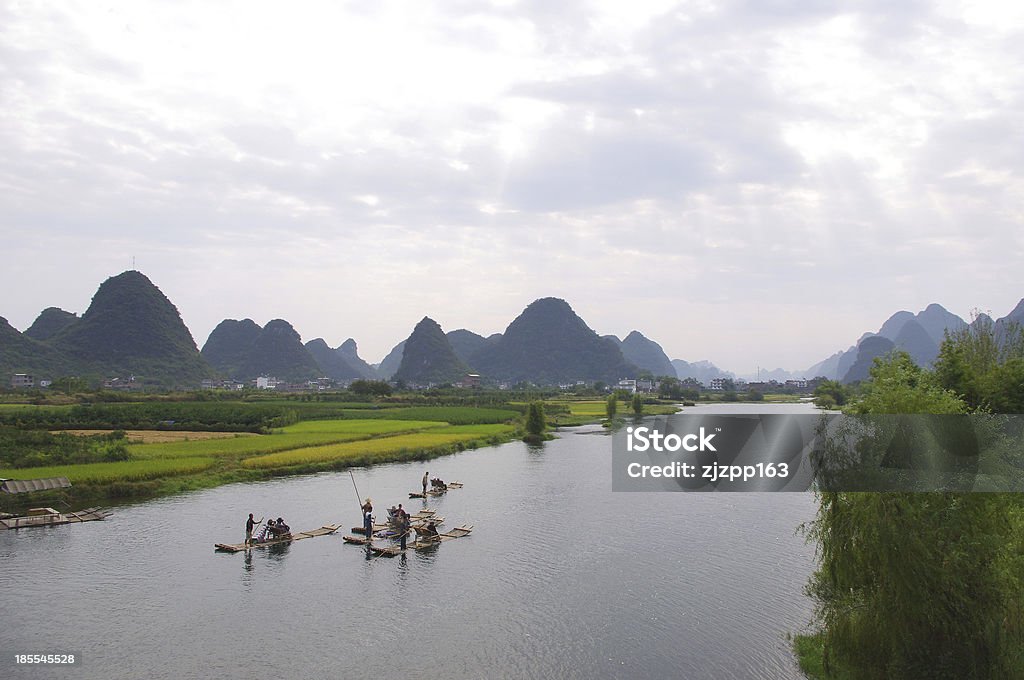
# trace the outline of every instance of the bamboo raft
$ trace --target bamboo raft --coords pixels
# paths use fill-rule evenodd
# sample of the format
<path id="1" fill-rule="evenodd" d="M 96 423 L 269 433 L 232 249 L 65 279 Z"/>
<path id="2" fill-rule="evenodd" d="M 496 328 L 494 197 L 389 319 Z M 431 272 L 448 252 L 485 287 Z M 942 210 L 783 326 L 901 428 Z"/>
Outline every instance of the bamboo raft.
<path id="1" fill-rule="evenodd" d="M 66 513 L 62 513 L 50 508 L 30 508 L 28 516 L 16 517 L 9 517 L 0 519 L 0 529 L 16 529 L 30 527 L 59 525 L 103 520 L 112 515 L 111 511 L 95 507 L 79 511 Z"/>
<path id="2" fill-rule="evenodd" d="M 424 508 L 410 515 L 411 527 L 424 524 L 426 520 L 433 520 L 439 524 L 443 522 L 445 518 L 436 516 L 436 511 Z M 375 523 L 373 527 L 374 533 L 387 530 L 392 528 L 389 523 Z M 351 531 L 356 534 L 366 535 L 363 526 L 356 526 L 351 528 Z"/>
<path id="3" fill-rule="evenodd" d="M 234 553 L 242 551 L 251 548 L 262 548 L 279 544 L 332 534 L 338 531 L 341 525 L 324 525 L 321 528 L 309 531 L 292 533 L 285 537 L 268 540 L 248 545 L 244 544 L 215 544 L 215 550 Z"/>
<path id="4" fill-rule="evenodd" d="M 430 519 L 438 525 L 443 524 L 446 518 L 435 515 L 425 519 L 413 520 L 410 524 L 410 528 L 414 529 L 418 527 L 423 527 L 426 523 L 426 519 Z M 383 531 L 393 531 L 394 527 L 389 524 L 374 524 L 373 531 L 374 534 Z M 352 527 L 352 533 L 365 536 L 365 531 L 363 527 Z"/>
<path id="5" fill-rule="evenodd" d="M 428 539 L 418 538 L 406 547 L 416 550 L 422 550 L 431 548 L 443 542 L 467 536 L 472 532 L 473 525 L 463 525 L 439 534 L 436 538 Z M 369 544 L 368 549 L 379 556 L 397 556 L 403 552 L 399 547 L 389 546 L 378 546 Z M 366 538 L 351 536 L 346 536 L 342 538 L 347 544 L 365 545 L 369 543 Z"/>
<path id="6" fill-rule="evenodd" d="M 433 488 L 424 493 L 416 492 L 410 492 L 408 496 L 412 499 L 423 499 L 429 497 L 436 497 L 444 495 L 449 489 L 461 489 L 464 485 L 460 482 L 449 482 L 443 489 Z"/>

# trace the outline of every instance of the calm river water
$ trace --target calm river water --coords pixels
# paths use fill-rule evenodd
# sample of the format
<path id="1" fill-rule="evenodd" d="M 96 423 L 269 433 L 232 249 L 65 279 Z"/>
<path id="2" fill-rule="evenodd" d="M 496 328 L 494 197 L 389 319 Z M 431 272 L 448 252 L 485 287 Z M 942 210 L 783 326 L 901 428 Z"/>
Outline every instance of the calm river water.
<path id="1" fill-rule="evenodd" d="M 422 463 L 386 465 L 354 471 L 361 494 L 372 497 L 378 511 L 399 502 L 418 509 L 423 502 L 407 500 L 425 471 L 466 485 L 429 504 L 447 518 L 446 526 L 475 524 L 472 536 L 443 544 L 431 553 L 370 559 L 362 548 L 342 544 L 341 535 L 360 521 L 349 473 L 332 473 L 228 486 L 120 508 L 107 522 L 0 533 L 1 678 L 352 678 L 369 677 L 420 678 L 801 678 L 784 636 L 807 629 L 812 606 L 801 591 L 812 569 L 814 550 L 794 531 L 816 511 L 812 494 L 611 493 L 611 439 L 596 427 L 563 430 L 558 439 L 536 447 L 514 442 Z M 246 513 L 284 517 L 296 531 L 341 522 L 344 532 L 245 554 L 215 554 L 214 542 L 242 542 Z M 75 652 L 80 659 L 74 668 L 15 667 L 9 659 L 14 652 Z"/>

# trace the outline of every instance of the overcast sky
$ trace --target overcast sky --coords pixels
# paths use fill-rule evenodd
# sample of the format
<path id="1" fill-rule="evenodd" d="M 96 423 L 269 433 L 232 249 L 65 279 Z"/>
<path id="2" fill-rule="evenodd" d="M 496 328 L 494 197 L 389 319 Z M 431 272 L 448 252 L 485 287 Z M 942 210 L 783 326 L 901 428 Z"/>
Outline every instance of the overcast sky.
<path id="1" fill-rule="evenodd" d="M 671 358 L 707 359 L 738 373 L 777 367 L 802 369 L 851 343 L 901 308 L 916 312 L 935 301 L 966 318 L 975 307 L 1004 316 L 1024 294 L 1024 3 L 755 0 L 716 2 L 530 0 L 375 2 L 0 1 L 0 314 L 22 331 L 46 305 L 82 313 L 100 282 L 136 264 L 176 304 L 200 347 L 222 318 L 288 319 L 306 340 L 323 336 L 333 347 L 353 335 L 365 359 L 376 362 L 426 314 L 449 329 L 499 332 L 537 296 L 563 296 L 598 333 L 623 336 L 635 328 L 661 343 Z"/>

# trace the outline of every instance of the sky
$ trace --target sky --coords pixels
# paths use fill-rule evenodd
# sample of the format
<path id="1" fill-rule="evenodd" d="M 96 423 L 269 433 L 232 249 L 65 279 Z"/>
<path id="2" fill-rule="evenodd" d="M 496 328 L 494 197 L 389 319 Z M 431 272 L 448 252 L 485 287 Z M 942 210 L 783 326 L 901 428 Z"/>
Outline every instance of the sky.
<path id="1" fill-rule="evenodd" d="M 728 0 L 720 2 L 529 0 L 322 2 L 67 1 L 52 3 L 0 1 L 0 314 L 22 331 L 48 305 L 83 313 L 100 282 L 133 266 L 143 272 L 175 303 L 200 347 L 222 318 L 288 319 L 306 341 L 321 336 L 333 347 L 354 336 L 365 359 L 377 363 L 426 314 L 448 329 L 499 332 L 534 298 L 564 297 L 597 333 L 624 336 L 635 328 L 661 344 L 672 359 L 707 360 L 741 375 L 776 366 L 799 371 L 849 345 L 900 309 L 916 312 L 935 301 L 967 319 L 975 308 L 1003 317 L 1024 294 L 1024 4 L 1003 2 Z"/>

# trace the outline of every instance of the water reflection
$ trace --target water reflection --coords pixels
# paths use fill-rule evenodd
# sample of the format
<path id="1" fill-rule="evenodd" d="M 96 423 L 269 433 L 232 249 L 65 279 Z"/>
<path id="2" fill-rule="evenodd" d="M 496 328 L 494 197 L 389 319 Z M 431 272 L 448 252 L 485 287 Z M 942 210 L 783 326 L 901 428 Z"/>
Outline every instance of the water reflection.
<path id="1" fill-rule="evenodd" d="M 531 457 L 538 457 L 546 452 L 545 442 L 540 442 L 538 443 L 526 443 L 526 448 Z"/>
<path id="2" fill-rule="evenodd" d="M 268 558 L 275 561 L 281 561 L 284 557 L 288 555 L 291 549 L 292 542 L 284 542 L 268 546 L 266 550 Z"/>
<path id="3" fill-rule="evenodd" d="M 253 566 L 252 549 L 244 551 L 242 583 L 247 589 L 251 589 L 253 578 Z"/>

